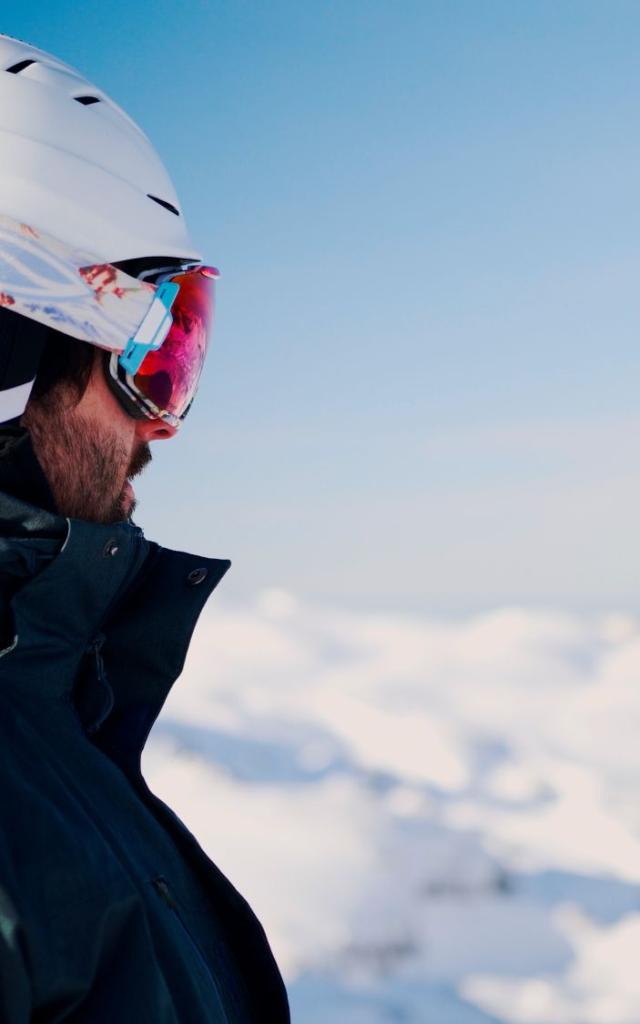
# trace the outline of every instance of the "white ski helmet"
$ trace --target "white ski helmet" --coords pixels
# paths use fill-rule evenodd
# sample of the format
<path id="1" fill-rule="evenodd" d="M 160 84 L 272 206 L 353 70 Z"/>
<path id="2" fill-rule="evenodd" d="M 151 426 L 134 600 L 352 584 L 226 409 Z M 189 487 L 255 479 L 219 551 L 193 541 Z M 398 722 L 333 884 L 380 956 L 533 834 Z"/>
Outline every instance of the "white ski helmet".
<path id="1" fill-rule="evenodd" d="M 109 289 L 101 267 L 141 260 L 140 266 L 195 265 L 201 260 L 190 238 L 171 179 L 147 137 L 118 105 L 77 71 L 40 49 L 0 34 L 0 307 L 112 352 L 122 350 L 146 316 L 153 301 L 153 286 L 118 268 L 109 276 Z M 6 359 L 0 362 L 0 423 L 23 413 L 37 368 L 26 369 L 29 360 L 17 359 L 24 380 L 16 380 Z M 4 341 L 0 326 L 0 350 Z"/>

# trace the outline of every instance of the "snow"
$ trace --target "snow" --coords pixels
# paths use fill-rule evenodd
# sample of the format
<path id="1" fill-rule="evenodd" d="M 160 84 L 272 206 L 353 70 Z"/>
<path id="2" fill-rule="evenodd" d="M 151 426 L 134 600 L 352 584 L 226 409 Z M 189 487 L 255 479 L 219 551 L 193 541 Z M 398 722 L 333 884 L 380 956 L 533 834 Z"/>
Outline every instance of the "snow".
<path id="1" fill-rule="evenodd" d="M 640 976 L 635 965 L 640 938 L 640 807 L 636 795 L 637 734 L 640 723 L 640 621 L 624 614 L 582 615 L 510 607 L 463 619 L 347 611 L 301 604 L 291 593 L 266 591 L 248 608 L 213 599 L 199 624 L 183 676 L 174 688 L 145 752 L 144 769 L 151 788 L 176 809 L 213 859 L 248 898 L 263 922 L 287 981 L 296 1024 L 375 1024 L 394 1021 L 446 1024 L 639 1024 Z"/>

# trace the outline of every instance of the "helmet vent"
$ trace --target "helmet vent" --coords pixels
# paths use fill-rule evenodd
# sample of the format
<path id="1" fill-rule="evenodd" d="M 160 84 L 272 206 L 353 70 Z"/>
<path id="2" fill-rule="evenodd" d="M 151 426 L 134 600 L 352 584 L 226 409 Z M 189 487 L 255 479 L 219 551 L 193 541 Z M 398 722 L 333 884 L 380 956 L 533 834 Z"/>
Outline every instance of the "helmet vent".
<path id="1" fill-rule="evenodd" d="M 180 212 L 174 205 L 167 201 L 150 194 L 147 194 L 148 198 L 149 198 L 177 216 L 180 216 Z"/>
<path id="2" fill-rule="evenodd" d="M 87 95 L 73 97 L 79 103 L 86 106 L 101 102 L 100 101 L 100 98 L 95 96 Z"/>
<path id="3" fill-rule="evenodd" d="M 14 74 L 18 74 L 27 68 L 36 63 L 36 61 L 32 59 L 25 59 L 13 65 L 6 69 L 7 72 Z"/>

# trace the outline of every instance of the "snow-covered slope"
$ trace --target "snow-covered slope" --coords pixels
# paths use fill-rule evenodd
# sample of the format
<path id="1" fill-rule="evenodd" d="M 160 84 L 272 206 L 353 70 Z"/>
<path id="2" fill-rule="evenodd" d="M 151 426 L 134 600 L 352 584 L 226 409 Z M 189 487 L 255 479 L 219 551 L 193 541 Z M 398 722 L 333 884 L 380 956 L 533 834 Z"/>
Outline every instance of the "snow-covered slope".
<path id="1" fill-rule="evenodd" d="M 290 595 L 270 590 L 247 610 L 213 599 L 198 628 L 186 668 L 156 726 L 143 763 L 150 786 L 177 810 L 211 856 L 243 892 L 263 921 L 288 982 L 296 1024 L 378 1024 L 393 1021 L 445 1024 L 639 1024 L 640 976 L 636 964 L 640 935 L 640 804 L 637 794 L 640 711 L 640 622 L 624 615 L 584 616 L 506 609 L 459 621 L 302 607 Z"/>

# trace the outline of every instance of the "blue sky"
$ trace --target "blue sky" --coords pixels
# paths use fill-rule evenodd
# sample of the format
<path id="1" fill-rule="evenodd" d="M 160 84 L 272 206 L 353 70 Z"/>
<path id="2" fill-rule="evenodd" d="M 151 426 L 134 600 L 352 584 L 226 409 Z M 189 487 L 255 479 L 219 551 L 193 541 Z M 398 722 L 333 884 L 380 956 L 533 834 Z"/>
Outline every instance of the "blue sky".
<path id="1" fill-rule="evenodd" d="M 141 485 L 138 522 L 163 543 L 233 558 L 225 590 L 242 599 L 265 586 L 282 586 L 305 597 L 346 604 L 458 611 L 510 602 L 581 607 L 640 606 L 640 544 L 636 543 L 640 439 L 637 338 L 638 138 L 640 8 L 636 3 L 444 1 L 219 2 L 74 4 L 62 1 L 3 11 L 2 30 L 28 39 L 82 69 L 131 113 L 153 139 L 171 171 L 196 240 L 223 272 L 214 348 L 198 401 L 179 439 L 161 446 Z"/>

